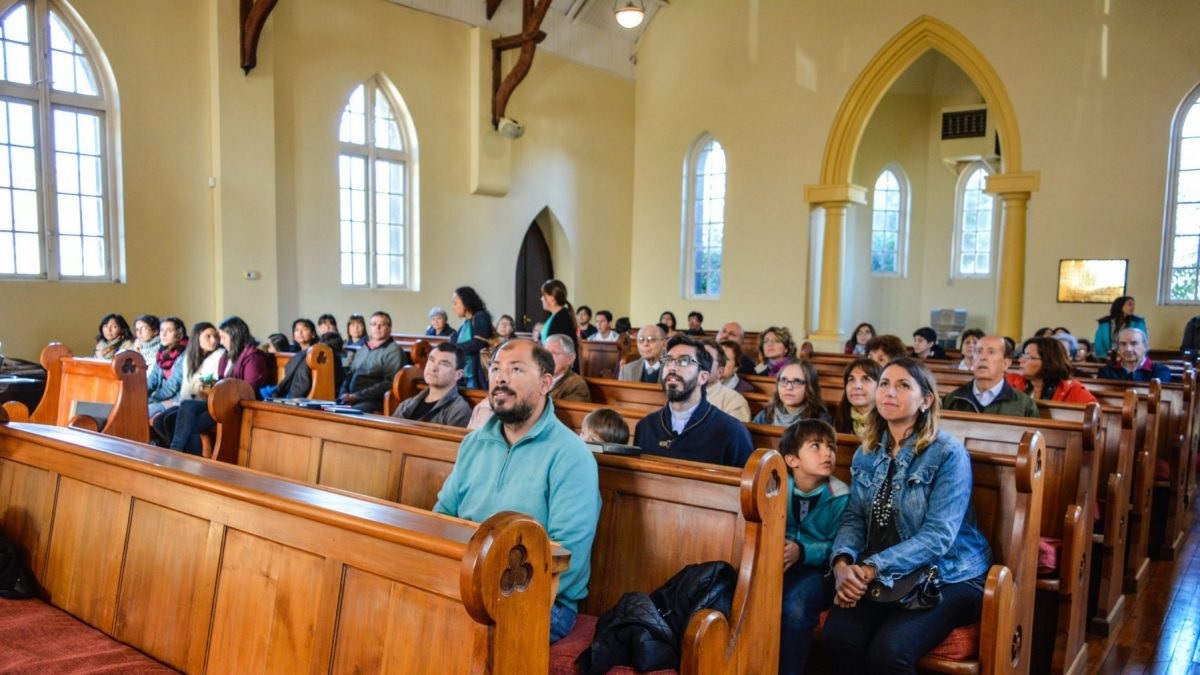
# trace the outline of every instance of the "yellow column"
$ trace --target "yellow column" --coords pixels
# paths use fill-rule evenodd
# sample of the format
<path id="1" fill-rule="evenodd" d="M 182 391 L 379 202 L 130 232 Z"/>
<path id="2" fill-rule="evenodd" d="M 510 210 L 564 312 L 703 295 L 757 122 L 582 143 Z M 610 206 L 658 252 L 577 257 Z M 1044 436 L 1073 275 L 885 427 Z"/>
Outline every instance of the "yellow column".
<path id="1" fill-rule="evenodd" d="M 1031 193 L 1038 190 L 1040 183 L 1040 174 L 1036 172 L 999 174 L 988 177 L 985 190 L 1001 201 L 1001 237 L 998 264 L 996 307 L 996 333 L 1020 340 L 1024 334 L 1022 329 L 1025 268 L 1027 206 Z"/>
<path id="2" fill-rule="evenodd" d="M 806 199 L 811 205 L 821 207 L 824 212 L 824 234 L 822 238 L 821 272 L 819 288 L 815 294 L 818 298 L 818 329 L 808 336 L 818 351 L 835 351 L 840 349 L 843 339 L 840 311 L 841 302 L 843 245 L 843 233 L 851 203 L 866 204 L 866 188 L 851 184 L 838 185 L 815 185 L 806 187 Z"/>

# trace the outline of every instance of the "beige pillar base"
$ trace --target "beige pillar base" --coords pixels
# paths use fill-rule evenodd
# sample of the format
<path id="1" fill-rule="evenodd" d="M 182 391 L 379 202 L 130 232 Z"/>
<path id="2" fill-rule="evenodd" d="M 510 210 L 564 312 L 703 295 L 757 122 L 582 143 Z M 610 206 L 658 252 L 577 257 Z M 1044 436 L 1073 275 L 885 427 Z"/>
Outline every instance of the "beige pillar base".
<path id="1" fill-rule="evenodd" d="M 811 342 L 816 352 L 828 352 L 841 353 L 843 349 L 845 341 L 845 336 L 840 331 L 828 332 L 818 331 L 810 334 L 807 338 L 807 341 Z"/>

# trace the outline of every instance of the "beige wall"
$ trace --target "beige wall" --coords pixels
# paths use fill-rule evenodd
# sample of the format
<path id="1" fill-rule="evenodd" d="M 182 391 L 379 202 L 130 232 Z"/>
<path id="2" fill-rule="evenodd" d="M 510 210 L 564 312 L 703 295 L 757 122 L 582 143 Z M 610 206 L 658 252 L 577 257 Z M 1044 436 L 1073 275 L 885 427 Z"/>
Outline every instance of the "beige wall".
<path id="1" fill-rule="evenodd" d="M 512 311 L 517 250 L 527 227 L 547 208 L 557 226 L 549 233 L 557 269 L 575 301 L 628 313 L 633 167 L 633 83 L 541 52 L 509 105 L 509 114 L 526 124 L 526 135 L 511 145 L 511 190 L 503 197 L 469 195 L 470 28 L 382 0 L 295 0 L 279 4 L 268 21 L 259 50 L 259 66 L 246 77 L 237 66 L 237 0 L 141 3 L 124 0 L 79 0 L 74 4 L 107 52 L 121 91 L 128 279 L 124 284 L 7 283 L 0 298 L 0 314 L 10 318 L 0 335 L 8 355 L 33 358 L 51 338 L 64 341 L 77 351 L 90 351 L 97 321 L 105 312 L 179 314 L 187 321 L 218 320 L 232 311 L 245 315 L 259 337 L 290 325 L 292 317 L 333 311 L 344 322 L 349 312 L 391 311 L 397 330 L 423 330 L 430 305 L 448 306 L 453 287 L 475 285 L 495 314 Z M 421 278 L 418 292 L 347 289 L 339 285 L 337 240 L 336 123 L 350 90 L 375 73 L 384 73 L 399 89 L 414 119 L 420 147 Z M 244 270 L 260 271 L 262 279 L 245 281 Z M 29 309 L 24 321 L 11 320 Z"/>
<path id="2" fill-rule="evenodd" d="M 1041 189 L 1030 202 L 1024 327 L 1064 323 L 1077 333 L 1090 335 L 1103 308 L 1096 305 L 1061 305 L 1055 302 L 1057 261 L 1068 257 L 1129 257 L 1130 289 L 1148 320 L 1154 346 L 1172 346 L 1197 307 L 1156 307 L 1168 126 L 1181 99 L 1200 79 L 1200 64 L 1193 56 L 1199 46 L 1200 5 L 1193 3 L 1045 3 L 1028 0 L 986 4 L 927 0 L 905 3 L 873 3 L 868 12 L 862 5 L 808 1 L 753 1 L 693 0 L 660 12 L 640 47 L 636 105 L 637 125 L 632 309 L 647 318 L 666 307 L 689 307 L 679 296 L 677 256 L 656 254 L 678 244 L 679 232 L 679 172 L 687 142 L 706 129 L 726 146 L 730 172 L 727 211 L 725 291 L 720 301 L 705 304 L 710 324 L 738 317 L 752 329 L 782 322 L 802 331 L 814 329 L 805 319 L 809 293 L 809 210 L 801 188 L 818 182 L 824 147 L 837 110 L 854 80 L 884 43 L 923 13 L 953 25 L 978 47 L 1001 77 L 1014 104 L 1021 131 L 1025 170 L 1041 171 Z M 985 289 L 947 290 L 945 273 L 932 268 L 922 288 L 921 315 L 935 292 L 951 300 L 985 297 L 971 312 L 989 322 L 995 311 Z M 881 313 L 896 298 L 886 295 L 843 310 L 841 330 Z M 945 267 L 949 256 L 929 249 L 913 255 Z"/>

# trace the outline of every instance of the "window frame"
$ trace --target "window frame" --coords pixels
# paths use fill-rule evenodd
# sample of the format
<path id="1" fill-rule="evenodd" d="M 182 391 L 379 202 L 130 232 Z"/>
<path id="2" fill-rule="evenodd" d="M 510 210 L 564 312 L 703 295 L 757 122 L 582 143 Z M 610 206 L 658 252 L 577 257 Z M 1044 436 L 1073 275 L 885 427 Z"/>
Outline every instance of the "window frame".
<path id="1" fill-rule="evenodd" d="M 403 98 L 387 76 L 377 72 L 369 78 L 354 85 L 342 100 L 335 136 L 338 148 L 335 160 L 335 183 L 339 212 L 337 220 L 336 243 L 338 279 L 341 287 L 349 289 L 389 290 L 416 292 L 420 290 L 420 256 L 418 143 L 415 127 L 409 110 Z M 378 160 L 393 161 L 404 165 L 405 254 L 405 277 L 402 283 L 380 284 L 377 277 L 378 255 L 376 246 L 378 226 L 376 199 L 376 164 Z M 366 185 L 367 267 L 365 284 L 347 283 L 343 281 L 341 237 L 341 192 L 343 188 L 338 168 L 344 155 L 366 160 Z M 366 113 L 365 138 L 363 144 L 341 141 L 340 130 L 350 99 L 359 87 L 364 87 L 364 105 Z M 398 128 L 403 149 L 397 150 L 378 147 L 375 142 L 375 102 L 382 95 L 390 107 Z"/>
<path id="2" fill-rule="evenodd" d="M 964 279 L 989 279 L 995 277 L 999 212 L 994 196 L 986 192 L 986 178 L 994 174 L 994 169 L 987 163 L 981 160 L 976 160 L 969 163 L 959 174 L 955 189 L 955 198 L 950 273 L 951 278 Z M 975 172 L 980 170 L 984 171 L 983 186 L 980 191 L 983 196 L 992 200 L 991 214 L 990 243 L 988 255 L 988 271 L 984 273 L 966 273 L 961 271 L 960 261 L 965 224 L 965 199 L 967 185 Z"/>
<path id="3" fill-rule="evenodd" d="M 871 189 L 871 224 L 869 245 L 870 259 L 874 259 L 875 209 L 874 198 L 879 182 L 886 173 L 891 173 L 897 182 L 899 191 L 899 203 L 896 258 L 896 272 L 877 272 L 872 269 L 870 274 L 877 277 L 896 278 L 906 278 L 909 244 L 909 237 L 911 217 L 911 184 L 899 162 L 892 161 L 885 165 L 878 175 Z"/>
<path id="4" fill-rule="evenodd" d="M 0 17 L 5 16 L 18 5 L 24 4 L 29 14 L 30 85 L 0 79 L 0 100 L 20 102 L 34 107 L 35 161 L 37 176 L 38 235 L 41 272 L 37 274 L 0 273 L 0 281 L 38 282 L 123 283 L 126 277 L 121 166 L 118 87 L 107 56 L 89 27 L 71 6 L 59 0 L 0 0 Z M 56 110 L 99 117 L 100 197 L 102 201 L 104 270 L 100 275 L 66 275 L 62 273 L 58 209 L 58 186 L 54 118 Z M 62 22 L 88 62 L 97 92 L 95 96 L 54 90 L 49 61 L 50 45 L 50 16 L 52 11 Z"/>
<path id="5" fill-rule="evenodd" d="M 728 155 L 724 146 L 710 132 L 704 131 L 690 145 L 685 156 L 683 171 L 681 246 L 681 297 L 696 300 L 720 300 L 723 285 L 724 243 L 728 196 Z M 717 268 L 720 283 L 715 293 L 696 293 L 695 236 L 700 225 L 695 216 L 697 203 L 704 197 L 697 195 L 696 185 L 699 174 L 699 161 L 709 143 L 715 144 L 725 158 L 726 166 L 724 177 L 724 195 L 720 222 L 722 235 L 722 241 L 719 249 L 721 261 Z"/>
<path id="6" fill-rule="evenodd" d="M 1173 116 L 1168 149 L 1167 176 L 1164 204 L 1163 243 L 1160 261 L 1159 287 L 1158 300 L 1161 305 L 1200 305 L 1200 284 L 1193 299 L 1171 299 L 1171 283 L 1174 270 L 1175 241 L 1177 224 L 1181 156 L 1184 124 L 1192 113 L 1200 117 L 1200 84 L 1196 84 L 1182 100 Z M 1198 276 L 1200 276 L 1200 260 L 1197 260 Z"/>

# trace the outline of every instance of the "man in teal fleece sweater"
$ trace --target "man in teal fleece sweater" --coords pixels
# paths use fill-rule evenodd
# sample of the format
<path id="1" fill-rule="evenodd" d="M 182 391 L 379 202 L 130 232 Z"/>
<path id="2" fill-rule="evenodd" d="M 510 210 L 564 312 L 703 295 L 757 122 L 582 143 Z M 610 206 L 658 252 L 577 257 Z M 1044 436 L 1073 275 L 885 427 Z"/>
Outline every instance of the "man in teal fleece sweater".
<path id="1" fill-rule="evenodd" d="M 439 492 L 434 511 L 480 523 L 498 511 L 511 510 L 528 514 L 542 524 L 551 539 L 565 547 L 571 554 L 569 567 L 560 579 L 557 597 L 551 611 L 551 643 L 567 636 L 574 624 L 578 602 L 587 596 L 591 551 L 601 507 L 596 460 L 581 439 L 558 420 L 548 394 L 553 385 L 554 360 L 548 351 L 530 340 L 511 340 L 500 347 L 494 356 L 489 372 L 489 399 L 494 415 L 484 426 L 466 437 L 460 446 L 456 463 Z"/>

